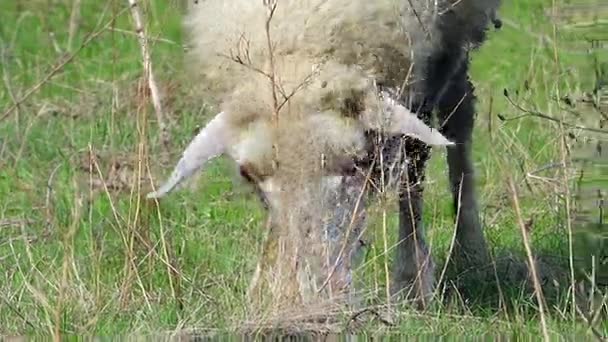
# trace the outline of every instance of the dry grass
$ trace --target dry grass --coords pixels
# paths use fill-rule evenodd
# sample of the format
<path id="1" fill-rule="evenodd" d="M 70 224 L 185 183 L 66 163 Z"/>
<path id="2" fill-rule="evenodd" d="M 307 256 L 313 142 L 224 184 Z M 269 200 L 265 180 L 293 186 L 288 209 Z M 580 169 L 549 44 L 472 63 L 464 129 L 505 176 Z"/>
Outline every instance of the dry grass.
<path id="1" fill-rule="evenodd" d="M 141 200 L 152 179 L 160 179 L 161 171 L 148 165 L 159 153 L 158 124 L 145 87 L 141 87 L 141 49 L 136 37 L 121 32 L 133 30 L 124 1 L 111 1 L 106 4 L 80 3 L 80 25 L 71 24 L 76 4 L 70 1 L 31 2 L 21 1 L 0 3 L 0 29 L 3 85 L 0 89 L 0 221 L 0 335 L 44 334 L 59 337 L 74 334 L 116 335 L 196 335 L 203 331 L 316 333 L 394 333 L 468 336 L 487 333 L 556 338 L 562 334 L 599 337 L 608 335 L 607 314 L 606 225 L 592 224 L 606 215 L 600 199 L 606 192 L 605 146 L 606 137 L 598 121 L 607 114 L 591 94 L 596 82 L 593 72 L 606 58 L 605 49 L 594 49 L 597 62 L 576 51 L 583 40 L 578 33 L 534 23 L 548 7 L 548 2 L 532 0 L 507 5 L 503 16 L 515 26 L 507 25 L 475 56 L 473 76 L 480 99 L 475 148 L 484 227 L 495 262 L 496 283 L 467 284 L 467 274 L 446 274 L 435 301 L 425 313 L 414 312 L 404 302 L 385 310 L 388 265 L 394 250 L 396 216 L 391 200 L 370 208 L 371 221 L 366 235 L 367 251 L 356 277 L 363 301 L 358 309 L 348 310 L 323 303 L 308 309 L 252 314 L 247 311 L 245 294 L 264 236 L 263 216 L 254 196 L 243 194 L 225 173 L 231 168 L 220 160 L 202 175 L 196 191 L 184 191 L 157 207 Z M 167 95 L 163 101 L 174 150 L 178 152 L 207 117 L 203 103 L 179 77 L 181 50 L 177 6 L 151 0 L 142 7 L 159 86 Z M 446 260 L 454 233 L 441 151 L 434 156 L 429 169 L 425 211 L 428 239 L 437 260 Z M 528 235 L 534 261 L 526 264 L 521 229 Z M 518 189 L 519 214 L 514 213 L 508 178 Z M 536 264 L 536 295 L 540 286 L 545 297 L 537 300 L 528 267 Z M 539 302 L 544 303 L 545 324 L 539 324 Z M 597 133 L 575 128 L 571 125 L 597 128 Z M 509 100 L 501 92 L 508 88 Z"/>

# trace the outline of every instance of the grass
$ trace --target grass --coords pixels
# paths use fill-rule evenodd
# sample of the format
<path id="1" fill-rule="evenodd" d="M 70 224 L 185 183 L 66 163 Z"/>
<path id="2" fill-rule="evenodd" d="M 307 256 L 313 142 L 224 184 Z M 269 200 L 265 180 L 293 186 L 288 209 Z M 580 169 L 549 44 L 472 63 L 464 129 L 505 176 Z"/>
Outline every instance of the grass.
<path id="1" fill-rule="evenodd" d="M 180 66 L 183 53 L 179 5 L 176 1 L 148 0 L 144 7 L 150 35 L 157 38 L 152 47 L 154 64 L 171 127 L 170 162 L 162 163 L 154 112 L 141 85 L 141 52 L 131 24 L 125 1 L 82 2 L 80 23 L 71 51 L 66 51 L 72 1 L 0 1 L 0 55 L 1 59 L 0 114 L 35 85 L 65 56 L 77 51 L 76 57 L 0 122 L 0 270 L 0 335 L 68 334 L 87 335 L 150 334 L 174 331 L 231 329 L 245 313 L 245 293 L 263 238 L 263 214 L 256 198 L 241 185 L 226 160 L 214 161 L 191 189 L 177 192 L 159 207 L 143 201 L 140 195 L 150 189 L 150 177 L 159 183 L 196 130 L 209 118 L 204 101 L 191 91 Z M 504 95 L 505 88 L 514 102 L 564 121 L 584 125 L 597 125 L 598 111 L 576 100 L 595 87 L 594 71 L 602 61 L 608 62 L 606 25 L 567 29 L 551 22 L 546 12 L 568 4 L 541 0 L 506 2 L 501 13 L 506 23 L 500 31 L 492 32 L 486 45 L 474 54 L 472 76 L 479 97 L 474 156 L 476 161 L 483 224 L 494 257 L 513 255 L 524 260 L 522 240 L 506 179 L 512 176 L 518 188 L 523 219 L 530 235 L 532 248 L 552 269 L 565 270 L 566 282 L 548 299 L 548 328 L 553 337 L 594 336 L 592 332 L 608 335 L 608 320 L 596 319 L 589 323 L 571 308 L 569 263 L 571 254 L 576 264 L 576 280 L 581 281 L 592 254 L 596 256 L 595 276 L 607 285 L 605 227 L 587 228 L 576 237 L 570 254 L 567 222 L 575 222 L 567 210 L 565 191 L 573 188 L 560 167 L 536 171 L 563 159 L 563 137 L 575 157 L 589 147 L 568 137 L 570 132 L 584 138 L 588 132 L 566 129 L 553 122 L 532 116 L 510 120 L 522 114 Z M 400 333 L 435 336 L 446 335 L 540 336 L 541 329 L 534 295 L 520 286 L 507 285 L 499 293 L 495 286 L 479 287 L 485 299 L 467 306 L 455 297 L 423 314 L 404 308 L 395 328 L 372 322 L 364 329 L 370 333 Z M 436 261 L 445 260 L 453 231 L 452 215 L 443 150 L 436 150 L 429 166 L 424 219 Z M 382 225 L 378 220 L 369 229 L 365 266 L 357 273 L 365 284 L 381 293 L 385 285 L 384 265 L 393 256 L 383 250 Z M 585 53 L 584 36 L 606 40 L 594 53 Z M 607 306 L 606 289 L 596 288 L 594 310 Z M 78 50 L 89 34 L 107 26 L 103 33 Z M 577 102 L 574 110 L 558 100 L 565 95 Z M 606 187 L 603 168 L 594 187 Z M 397 226 L 396 214 L 389 214 L 389 226 Z M 389 241 L 395 242 L 396 229 L 389 229 Z"/>

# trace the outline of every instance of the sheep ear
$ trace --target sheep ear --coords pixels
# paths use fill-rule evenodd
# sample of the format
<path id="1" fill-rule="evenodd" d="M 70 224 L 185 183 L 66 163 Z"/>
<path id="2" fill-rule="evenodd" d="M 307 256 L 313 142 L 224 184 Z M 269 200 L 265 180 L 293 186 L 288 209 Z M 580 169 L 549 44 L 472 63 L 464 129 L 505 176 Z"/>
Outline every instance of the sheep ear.
<path id="1" fill-rule="evenodd" d="M 390 99 L 386 99 L 385 103 L 390 115 L 391 115 L 389 127 L 389 132 L 393 134 L 402 134 L 416 138 L 429 145 L 454 145 L 454 143 L 449 140 L 436 129 L 429 126 L 421 120 L 413 113 L 403 106 Z"/>
<path id="2" fill-rule="evenodd" d="M 158 198 L 162 197 L 171 191 L 182 182 L 204 166 L 206 162 L 222 154 L 226 151 L 227 143 L 227 121 L 225 112 L 220 112 L 200 131 L 190 143 L 184 151 L 182 157 L 177 164 L 168 180 L 154 192 L 148 194 L 146 198 Z"/>

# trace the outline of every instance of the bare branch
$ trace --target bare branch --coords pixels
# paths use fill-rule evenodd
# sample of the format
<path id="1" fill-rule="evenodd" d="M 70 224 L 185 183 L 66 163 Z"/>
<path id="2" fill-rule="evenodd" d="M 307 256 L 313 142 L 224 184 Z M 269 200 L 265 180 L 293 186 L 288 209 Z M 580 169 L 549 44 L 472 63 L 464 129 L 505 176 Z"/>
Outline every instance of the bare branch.
<path id="1" fill-rule="evenodd" d="M 300 83 L 288 94 L 287 95 L 281 87 L 281 95 L 284 97 L 283 102 L 280 103 L 276 111 L 280 111 L 285 104 L 300 90 L 302 89 L 311 82 L 313 77 L 316 73 L 316 70 L 313 70 L 310 74 L 303 79 L 301 83 Z"/>
<path id="2" fill-rule="evenodd" d="M 252 64 L 250 60 L 248 60 L 248 57 L 245 57 L 245 61 L 240 55 L 233 55 L 231 52 L 231 55 L 220 54 L 219 56 L 222 57 L 226 58 L 255 72 L 260 74 L 269 79 L 271 79 L 271 75 L 270 75 L 264 71 L 257 67 Z"/>

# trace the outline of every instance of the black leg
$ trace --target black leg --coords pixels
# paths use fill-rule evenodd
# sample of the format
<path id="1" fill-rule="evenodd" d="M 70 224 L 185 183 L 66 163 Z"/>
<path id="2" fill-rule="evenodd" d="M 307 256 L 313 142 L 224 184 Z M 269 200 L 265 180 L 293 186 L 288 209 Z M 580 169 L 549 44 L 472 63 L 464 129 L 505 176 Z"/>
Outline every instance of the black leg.
<path id="1" fill-rule="evenodd" d="M 409 153 L 416 151 L 414 158 L 403 176 L 399 197 L 399 236 L 394 265 L 392 290 L 394 294 L 402 295 L 409 299 L 415 300 L 419 307 L 424 307 L 433 291 L 434 275 L 434 265 L 426 243 L 422 221 L 424 180 L 425 165 L 430 151 L 428 147 L 417 141 L 408 142 L 406 148 Z"/>
<path id="2" fill-rule="evenodd" d="M 449 176 L 454 208 L 457 222 L 455 247 L 452 259 L 457 270 L 472 269 L 480 270 L 488 264 L 489 258 L 485 239 L 481 227 L 476 196 L 474 178 L 474 168 L 471 155 L 472 141 L 472 134 L 475 114 L 474 103 L 474 89 L 467 76 L 467 67 L 466 62 L 448 85 L 448 89 L 438 103 L 439 123 L 443 134 L 457 144 L 453 147 L 449 147 L 447 151 L 447 162 L 449 169 Z"/>

